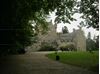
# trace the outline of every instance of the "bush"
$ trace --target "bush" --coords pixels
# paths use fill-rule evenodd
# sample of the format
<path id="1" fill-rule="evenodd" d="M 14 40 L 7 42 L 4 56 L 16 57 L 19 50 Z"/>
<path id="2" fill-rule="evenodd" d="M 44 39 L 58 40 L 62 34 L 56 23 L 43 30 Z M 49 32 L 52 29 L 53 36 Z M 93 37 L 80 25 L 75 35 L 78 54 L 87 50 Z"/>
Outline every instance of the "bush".
<path id="1" fill-rule="evenodd" d="M 25 54 L 25 52 L 26 52 L 24 48 L 22 48 L 18 50 L 18 53 L 21 54 Z"/>
<path id="2" fill-rule="evenodd" d="M 64 51 L 69 51 L 67 47 L 65 46 L 63 46 L 59 48 L 61 49 L 59 50 Z"/>
<path id="3" fill-rule="evenodd" d="M 60 46 L 60 50 L 65 51 L 71 51 L 75 50 L 75 46 L 72 44 L 68 44 L 64 46 Z"/>
<path id="4" fill-rule="evenodd" d="M 45 45 L 41 46 L 41 47 L 39 51 L 56 51 L 54 50 L 57 49 L 52 46 L 48 45 Z"/>

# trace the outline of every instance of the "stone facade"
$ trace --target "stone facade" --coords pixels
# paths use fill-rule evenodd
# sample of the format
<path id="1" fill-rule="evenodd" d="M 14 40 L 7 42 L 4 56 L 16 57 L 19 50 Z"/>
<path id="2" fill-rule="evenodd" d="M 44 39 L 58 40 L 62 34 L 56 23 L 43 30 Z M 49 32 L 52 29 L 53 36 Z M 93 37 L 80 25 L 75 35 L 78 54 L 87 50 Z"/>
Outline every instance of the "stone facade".
<path id="1" fill-rule="evenodd" d="M 70 43 L 74 45 L 77 51 L 86 51 L 86 39 L 84 33 L 81 28 L 77 30 L 73 29 L 73 32 L 71 33 L 64 33 L 66 34 L 61 33 L 57 33 L 56 30 L 57 26 L 56 28 L 57 25 L 52 25 L 51 21 L 50 23 L 49 21 L 49 29 L 47 33 L 47 34 L 42 35 L 40 34 L 38 35 L 38 39 L 39 38 L 37 43 L 32 46 L 33 51 L 35 49 L 37 49 L 38 50 L 42 44 L 44 42 L 48 43 L 52 45 L 53 45 L 54 42 L 57 42 L 58 47 L 57 45 L 58 49 L 60 45 L 65 44 L 69 44 Z"/>
<path id="2" fill-rule="evenodd" d="M 83 31 L 82 30 L 82 29 L 75 30 L 75 28 L 72 33 L 62 34 L 64 33 L 59 34 L 60 43 L 58 44 L 61 45 L 63 43 L 69 44 L 73 44 L 75 47 L 77 51 L 86 51 L 86 39 Z"/>

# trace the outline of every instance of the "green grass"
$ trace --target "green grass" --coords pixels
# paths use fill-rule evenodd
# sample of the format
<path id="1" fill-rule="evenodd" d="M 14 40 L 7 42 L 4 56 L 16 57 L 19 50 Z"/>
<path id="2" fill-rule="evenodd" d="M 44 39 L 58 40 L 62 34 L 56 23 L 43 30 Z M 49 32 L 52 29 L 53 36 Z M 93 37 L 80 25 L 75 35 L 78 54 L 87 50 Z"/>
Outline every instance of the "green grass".
<path id="1" fill-rule="evenodd" d="M 99 58 L 99 52 L 97 51 L 92 52 L 94 53 L 84 52 L 59 52 L 58 55 L 60 56 L 60 60 L 59 61 L 63 63 L 77 66 L 89 69 L 90 70 L 98 71 L 96 70 L 98 70 Z M 56 58 L 56 54 L 54 53 L 50 53 L 52 54 L 48 54 L 47 56 L 52 59 L 55 60 Z"/>

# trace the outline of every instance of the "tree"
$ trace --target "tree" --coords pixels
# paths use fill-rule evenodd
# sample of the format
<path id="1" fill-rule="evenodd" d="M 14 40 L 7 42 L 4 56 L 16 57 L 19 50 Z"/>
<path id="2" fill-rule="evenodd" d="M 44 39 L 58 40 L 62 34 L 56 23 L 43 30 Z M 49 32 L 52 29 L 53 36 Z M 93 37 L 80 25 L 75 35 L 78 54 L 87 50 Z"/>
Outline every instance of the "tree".
<path id="1" fill-rule="evenodd" d="M 95 47 L 95 42 L 91 39 L 86 39 L 86 48 L 88 51 L 97 50 L 96 45 Z"/>
<path id="2" fill-rule="evenodd" d="M 16 53 L 19 50 L 17 49 L 22 49 L 23 47 L 23 49 L 27 46 L 31 44 L 36 34 L 36 33 L 33 29 L 37 31 L 37 35 L 39 31 L 39 29 L 38 25 L 39 26 L 44 29 L 46 29 L 47 24 L 46 21 L 46 15 L 55 10 L 56 10 L 56 14 L 57 16 L 55 22 L 56 23 L 60 23 L 62 21 L 65 23 L 70 23 L 70 21 L 76 20 L 71 16 L 74 14 L 75 10 L 76 2 L 77 4 L 76 0 L 2 0 L 0 3 L 0 54 L 3 53 L 8 53 L 8 51 L 12 51 Z M 93 20 L 90 21 L 95 22 L 96 22 L 97 25 L 98 23 L 98 19 L 96 14 L 98 14 L 97 10 L 99 10 L 96 7 L 93 7 L 92 6 L 93 10 L 90 15 L 92 16 Z M 29 22 L 30 20 L 34 20 L 36 24 L 36 25 L 34 28 Z M 95 28 L 99 27 L 97 26 L 96 25 L 92 23 L 94 25 L 89 24 L 89 25 L 94 27 Z M 93 4 L 95 2 L 97 2 L 92 0 Z M 82 11 L 84 14 L 86 16 L 85 12 L 83 11 Z M 82 6 L 84 7 L 84 3 Z M 95 9 L 95 8 L 96 8 L 96 12 Z M 96 4 L 97 6 L 97 3 Z M 81 7 L 80 8 L 81 10 Z"/>
<path id="3" fill-rule="evenodd" d="M 91 33 L 89 31 L 88 36 L 86 40 L 86 49 L 89 50 L 98 50 L 97 46 L 95 45 L 97 45 L 95 41 L 91 39 Z"/>
<path id="4" fill-rule="evenodd" d="M 42 14 L 37 15 L 39 14 L 36 13 L 40 12 L 42 13 L 42 8 L 44 8 L 45 9 L 45 14 L 46 13 L 47 13 L 49 9 L 52 9 L 52 6 L 51 8 L 47 6 L 49 2 L 45 3 L 47 2 L 43 2 L 43 0 L 39 1 L 40 0 L 23 0 L 25 1 L 19 0 L 4 0 L 0 2 L 0 11 L 1 9 L 0 16 L 0 35 L 1 33 L 0 38 L 0 54 L 3 53 L 8 53 L 8 51 L 16 53 L 18 50 L 23 48 L 23 49 L 30 44 L 31 44 L 32 40 L 32 39 L 35 35 L 34 31 L 33 33 L 33 28 L 31 24 L 30 25 L 29 20 L 35 20 L 36 23 L 40 23 L 43 24 L 45 20 L 43 18 L 45 17 L 41 17 L 44 15 Z M 46 10 L 45 8 L 47 8 Z"/>
<path id="5" fill-rule="evenodd" d="M 82 14 L 81 18 L 85 19 L 83 20 L 85 21 L 82 21 L 81 25 L 83 25 L 89 27 L 87 28 L 92 27 L 98 30 L 99 30 L 99 0 L 62 0 L 61 4 L 58 5 L 56 9 L 56 16 L 57 16 L 55 20 L 56 23 L 64 22 L 65 23 L 70 23 L 70 21 L 72 21 L 77 20 L 71 16 L 73 16 L 73 14 L 78 13 Z"/>
<path id="6" fill-rule="evenodd" d="M 86 38 L 91 39 L 91 33 L 89 31 L 88 36 L 88 37 Z"/>
<path id="7" fill-rule="evenodd" d="M 99 49 L 99 35 L 98 37 L 97 35 L 96 40 L 95 46 L 96 44 L 96 49 Z"/>
<path id="8" fill-rule="evenodd" d="M 74 44 L 72 43 L 66 43 L 68 44 L 64 43 L 59 46 L 60 50 L 65 51 L 75 51 L 76 49 Z"/>
<path id="9" fill-rule="evenodd" d="M 86 20 L 84 22 L 86 23 L 84 25 L 88 27 L 92 27 L 98 30 L 99 30 L 99 0 L 82 0 L 78 2 L 77 6 L 79 9 L 79 13 L 83 13 L 84 14 L 80 17 Z"/>
<path id="10" fill-rule="evenodd" d="M 65 33 L 69 33 L 69 32 L 66 26 L 65 25 L 62 29 L 62 31 L 65 35 Z"/>
<path id="11" fill-rule="evenodd" d="M 55 23 L 61 23 L 61 22 L 65 23 L 69 23 L 70 25 L 70 21 L 72 21 L 77 20 L 72 17 L 75 11 L 74 8 L 76 5 L 76 0 L 61 0 L 60 4 L 58 4 L 58 6 L 56 8 L 56 16 L 57 16 L 55 20 Z"/>
<path id="12" fill-rule="evenodd" d="M 36 32 L 37 31 L 37 34 L 39 31 L 39 27 L 37 26 L 42 26 L 40 27 L 47 29 L 45 28 L 46 26 L 46 22 L 45 18 L 47 14 L 49 14 L 50 11 L 54 11 L 56 9 L 60 7 L 62 7 L 62 5 L 63 1 L 59 0 L 23 0 L 25 1 L 21 0 L 4 0 L 0 2 L 0 11 L 1 9 L 0 16 L 0 35 L 1 33 L 0 42 L 0 53 L 8 53 L 8 51 L 16 53 L 18 50 L 23 48 L 24 50 L 24 48 L 32 43 L 32 38 L 34 39 L 35 34 L 36 36 Z M 34 20 L 36 24 L 36 25 L 34 28 L 29 22 L 29 20 Z M 34 30 L 33 32 L 33 28 L 35 31 L 36 30 L 35 32 Z M 70 6 L 69 4 L 68 6 Z"/>

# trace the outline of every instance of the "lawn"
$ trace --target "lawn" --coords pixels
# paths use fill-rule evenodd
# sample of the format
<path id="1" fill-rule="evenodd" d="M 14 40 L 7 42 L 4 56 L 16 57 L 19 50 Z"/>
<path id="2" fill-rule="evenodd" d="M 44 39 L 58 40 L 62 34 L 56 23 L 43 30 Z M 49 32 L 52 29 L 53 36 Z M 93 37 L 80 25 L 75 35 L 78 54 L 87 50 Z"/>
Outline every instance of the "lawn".
<path id="1" fill-rule="evenodd" d="M 97 51 L 92 52 L 94 53 L 86 52 L 60 52 L 57 54 L 61 57 L 60 58 L 59 62 L 62 62 L 63 63 L 72 65 L 77 66 L 91 70 L 96 71 L 98 71 L 99 57 L 99 52 Z M 55 60 L 56 58 L 56 54 L 55 53 L 51 53 L 51 54 L 46 55 L 51 59 Z"/>

